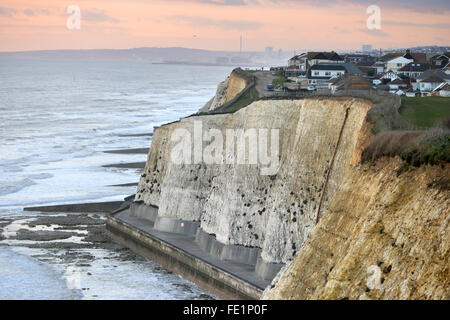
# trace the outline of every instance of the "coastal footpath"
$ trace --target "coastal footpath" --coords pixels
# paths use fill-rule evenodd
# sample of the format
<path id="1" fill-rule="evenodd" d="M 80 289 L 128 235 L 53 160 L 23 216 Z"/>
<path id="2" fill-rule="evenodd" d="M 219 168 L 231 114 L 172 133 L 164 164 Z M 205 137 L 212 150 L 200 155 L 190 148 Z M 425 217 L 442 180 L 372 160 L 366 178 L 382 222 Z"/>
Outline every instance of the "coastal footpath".
<path id="1" fill-rule="evenodd" d="M 285 97 L 247 100 L 252 89 L 259 80 L 239 69 L 219 86 L 217 95 L 197 114 L 155 129 L 152 146 L 132 204 L 108 217 L 107 227 L 110 236 L 177 273 L 222 297 L 284 299 L 414 299 L 448 299 L 449 282 L 448 265 L 449 174 L 448 165 L 436 166 L 427 165 L 404 172 L 404 165 L 398 156 L 362 161 L 363 152 L 369 145 L 382 121 L 374 122 L 375 117 L 385 120 L 385 106 L 358 96 L 312 96 L 300 99 Z M 252 129 L 278 130 L 277 171 L 262 175 L 268 167 L 259 163 L 237 164 L 173 163 L 171 156 L 178 143 L 172 139 L 179 131 L 194 138 L 200 125 L 202 134 L 214 130 L 226 137 L 227 130 L 242 130 L 249 133 Z M 252 154 L 247 154 L 244 159 L 248 161 Z M 397 112 L 393 105 L 389 112 Z M 269 137 L 269 152 L 272 143 Z"/>

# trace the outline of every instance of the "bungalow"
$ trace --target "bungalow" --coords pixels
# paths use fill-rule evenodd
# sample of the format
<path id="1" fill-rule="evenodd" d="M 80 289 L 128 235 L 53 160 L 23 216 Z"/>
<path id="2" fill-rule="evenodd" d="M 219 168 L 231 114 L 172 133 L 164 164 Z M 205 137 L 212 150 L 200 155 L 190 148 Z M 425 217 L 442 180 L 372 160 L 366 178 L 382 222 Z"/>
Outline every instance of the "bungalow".
<path id="1" fill-rule="evenodd" d="M 444 82 L 439 85 L 439 86 L 434 89 L 432 93 L 438 95 L 442 96 L 443 97 L 450 97 L 450 84 L 446 82 Z"/>
<path id="2" fill-rule="evenodd" d="M 414 62 L 414 61 L 411 56 L 411 59 L 405 58 L 404 56 L 400 56 L 400 57 L 393 58 L 387 61 L 386 60 L 385 67 L 386 65 L 386 70 L 390 70 L 396 72 L 400 69 L 412 62 Z"/>
<path id="3" fill-rule="evenodd" d="M 411 88 L 409 89 L 405 92 L 406 97 L 416 97 L 416 91 L 415 91 Z"/>
<path id="4" fill-rule="evenodd" d="M 351 63 L 355 64 L 362 63 L 371 65 L 376 62 L 376 57 L 368 55 L 362 54 L 349 54 L 345 56 L 345 62 L 347 63 Z"/>
<path id="5" fill-rule="evenodd" d="M 333 52 L 320 52 L 316 54 L 312 54 L 310 59 L 309 60 L 310 65 L 313 66 L 317 64 L 328 63 L 345 63 L 345 59 L 336 53 L 337 52 L 331 51 Z"/>
<path id="6" fill-rule="evenodd" d="M 404 88 L 407 88 L 407 83 L 402 80 L 403 79 L 397 78 L 396 79 L 388 83 L 390 91 L 391 90 L 396 90 Z"/>
<path id="7" fill-rule="evenodd" d="M 376 73 L 378 74 L 382 74 L 384 72 L 385 68 L 384 62 L 380 61 L 375 62 L 372 66 L 372 67 L 376 69 Z"/>
<path id="8" fill-rule="evenodd" d="M 446 81 L 441 77 L 435 74 L 433 74 L 431 75 L 425 79 L 421 80 L 419 84 L 419 88 L 421 92 L 431 92 L 443 83 Z"/>
<path id="9" fill-rule="evenodd" d="M 326 86 L 328 87 L 328 81 L 331 79 L 336 78 L 347 73 L 353 74 L 357 74 L 362 75 L 361 71 L 354 65 L 350 63 L 343 63 L 325 64 L 317 64 L 312 66 L 308 71 L 308 77 L 307 75 L 309 85 Z"/>
<path id="10" fill-rule="evenodd" d="M 450 84 L 450 75 L 445 73 L 441 70 L 429 70 L 425 72 L 417 79 L 418 85 L 418 89 L 423 93 L 431 92 L 440 85 L 444 82 Z"/>
<path id="11" fill-rule="evenodd" d="M 413 53 L 407 50 L 405 54 L 399 52 L 389 53 L 379 59 L 383 63 L 385 68 L 384 70 L 390 70 L 396 72 L 400 69 L 409 64 L 414 62 L 419 64 L 423 64 L 427 62 L 426 54 L 422 53 Z"/>
<path id="12" fill-rule="evenodd" d="M 326 85 L 329 80 L 335 77 L 339 77 L 341 75 L 345 74 L 347 71 L 344 64 L 316 64 L 311 67 L 308 72 L 308 85 L 316 85 L 321 86 Z"/>
<path id="13" fill-rule="evenodd" d="M 392 81 L 398 78 L 398 77 L 396 73 L 390 70 L 385 73 L 381 75 L 380 79 L 389 79 L 387 80 Z"/>
<path id="14" fill-rule="evenodd" d="M 450 52 L 447 52 L 447 53 L 439 55 L 437 55 L 432 58 L 431 59 L 432 68 L 435 69 L 443 69 L 449 65 L 450 59 Z"/>
<path id="15" fill-rule="evenodd" d="M 426 71 L 431 69 L 431 65 L 428 63 L 420 63 L 412 62 L 399 69 L 398 70 L 398 75 L 411 78 L 417 78 L 421 75 Z"/>
<path id="16" fill-rule="evenodd" d="M 329 88 L 334 95 L 337 91 L 348 90 L 368 90 L 372 88 L 372 86 L 365 78 L 360 75 L 348 73 L 332 80 L 329 84 Z"/>
<path id="17" fill-rule="evenodd" d="M 337 53 L 333 51 L 331 52 L 308 52 L 297 55 L 288 60 L 288 67 L 297 67 L 302 71 L 306 71 L 312 66 L 316 64 L 325 63 L 344 63 L 345 59 L 337 54 Z"/>
<path id="18" fill-rule="evenodd" d="M 300 55 L 295 55 L 295 56 L 288 60 L 288 67 L 299 67 L 300 65 L 300 60 L 301 62 Z"/>

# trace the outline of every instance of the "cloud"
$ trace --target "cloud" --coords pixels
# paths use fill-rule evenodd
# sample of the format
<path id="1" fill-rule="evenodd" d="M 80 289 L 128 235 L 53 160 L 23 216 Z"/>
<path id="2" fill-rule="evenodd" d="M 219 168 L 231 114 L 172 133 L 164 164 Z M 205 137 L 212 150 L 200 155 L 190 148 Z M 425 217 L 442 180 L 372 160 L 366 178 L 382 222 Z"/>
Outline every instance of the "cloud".
<path id="1" fill-rule="evenodd" d="M 24 12 L 24 14 L 30 17 L 35 15 L 34 11 L 29 9 L 25 9 Z"/>
<path id="2" fill-rule="evenodd" d="M 450 29 L 450 23 L 431 23 L 433 24 L 426 23 L 406 22 L 402 21 L 384 20 L 382 20 L 382 24 L 384 24 L 394 26 L 418 27 L 433 28 L 446 29 Z"/>
<path id="3" fill-rule="evenodd" d="M 81 17 L 82 21 L 85 21 L 94 23 L 103 22 L 118 23 L 120 20 L 110 16 L 105 13 L 104 11 L 95 9 L 91 10 L 85 10 L 81 9 Z"/>
<path id="4" fill-rule="evenodd" d="M 243 20 L 218 20 L 204 17 L 190 16 L 182 16 L 170 16 L 169 19 L 178 22 L 190 25 L 196 27 L 214 27 L 226 30 L 238 30 L 242 31 L 259 29 L 264 26 L 262 22 L 249 21 Z"/>
<path id="5" fill-rule="evenodd" d="M 192 2 L 209 4 L 213 5 L 226 6 L 244 6 L 251 3 L 256 3 L 259 1 L 255 0 L 166 0 L 164 1 L 183 2 Z"/>
<path id="6" fill-rule="evenodd" d="M 387 33 L 381 30 L 376 29 L 372 30 L 370 30 L 366 28 L 362 28 L 357 30 L 359 32 L 365 33 L 365 34 L 378 37 L 388 37 L 391 36 Z"/>
<path id="7" fill-rule="evenodd" d="M 14 14 L 17 13 L 17 10 L 13 9 L 14 8 L 9 8 L 0 6 L 0 15 L 4 15 L 5 16 L 10 17 Z"/>
<path id="8" fill-rule="evenodd" d="M 266 3 L 278 4 L 283 5 L 290 4 L 288 5 L 304 4 L 310 6 L 323 7 L 327 7 L 335 5 L 357 5 L 363 7 L 367 7 L 371 5 L 377 5 L 381 7 L 381 9 L 391 9 L 393 8 L 419 12 L 434 13 L 438 13 L 442 14 L 450 11 L 450 0 L 429 0 L 425 1 L 421 0 L 394 0 L 396 1 L 388 0 L 165 0 L 168 1 L 174 1 L 183 2 L 187 1 L 214 5 L 233 6 L 241 6 L 253 4 L 258 5 L 263 5 Z"/>

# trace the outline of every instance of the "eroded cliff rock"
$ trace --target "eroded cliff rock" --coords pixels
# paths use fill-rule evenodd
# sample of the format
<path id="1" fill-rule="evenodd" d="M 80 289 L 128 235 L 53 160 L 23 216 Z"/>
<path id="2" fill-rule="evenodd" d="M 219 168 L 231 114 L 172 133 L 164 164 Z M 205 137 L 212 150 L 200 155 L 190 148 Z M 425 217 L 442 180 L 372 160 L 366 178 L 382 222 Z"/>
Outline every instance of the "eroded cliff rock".
<path id="1" fill-rule="evenodd" d="M 141 178 L 135 200 L 159 207 L 158 216 L 200 222 L 205 233 L 214 234 L 221 243 L 261 248 L 263 261 L 275 263 L 284 263 L 292 259 L 308 238 L 313 228 L 317 210 L 333 154 L 337 152 L 323 200 L 322 209 L 326 208 L 328 203 L 352 167 L 359 161 L 361 151 L 369 133 L 365 117 L 372 104 L 364 100 L 348 98 L 316 98 L 301 100 L 273 100 L 257 101 L 233 114 L 212 115 L 192 117 L 158 128 L 155 132 L 145 171 Z M 204 132 L 210 129 L 220 130 L 225 137 L 227 129 L 279 129 L 279 170 L 269 176 L 261 174 L 262 165 L 198 164 L 174 164 L 170 156 L 176 142 L 172 140 L 175 130 L 184 129 L 186 133 L 193 136 L 195 123 L 200 123 Z M 342 135 L 338 149 L 336 147 L 341 129 Z"/>
<path id="2" fill-rule="evenodd" d="M 215 110 L 221 107 L 238 95 L 241 91 L 245 89 L 249 82 L 249 78 L 243 74 L 243 70 L 235 69 L 230 75 L 227 79 L 219 84 L 217 88 L 216 94 L 199 112 L 207 112 Z"/>
<path id="3" fill-rule="evenodd" d="M 412 169 L 399 175 L 402 162 L 398 159 L 383 158 L 375 164 L 357 165 L 349 174 L 333 198 L 318 224 L 292 264 L 288 266 L 273 287 L 266 290 L 264 298 L 271 299 L 450 299 L 449 253 L 450 241 L 449 223 L 450 215 L 449 164 L 442 166 L 426 166 Z"/>

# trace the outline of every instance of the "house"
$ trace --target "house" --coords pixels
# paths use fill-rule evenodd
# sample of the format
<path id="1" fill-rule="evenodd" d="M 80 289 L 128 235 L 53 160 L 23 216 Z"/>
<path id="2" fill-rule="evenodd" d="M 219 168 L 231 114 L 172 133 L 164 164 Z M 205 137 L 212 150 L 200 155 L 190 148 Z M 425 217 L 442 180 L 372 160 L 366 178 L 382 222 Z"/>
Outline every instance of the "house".
<path id="1" fill-rule="evenodd" d="M 308 52 L 297 55 L 288 60 L 288 67 L 292 67 L 294 66 L 301 70 L 306 72 L 310 67 L 316 64 L 325 63 L 345 63 L 345 59 L 337 54 L 337 53 L 333 51 L 331 52 Z"/>
<path id="2" fill-rule="evenodd" d="M 288 60 L 288 67 L 295 67 L 299 68 L 300 66 L 300 55 L 295 55 L 295 56 Z"/>
<path id="3" fill-rule="evenodd" d="M 403 88 L 407 88 L 408 84 L 403 80 L 399 78 L 396 78 L 396 79 L 388 83 L 390 91 L 394 90 L 398 90 Z"/>
<path id="4" fill-rule="evenodd" d="M 419 85 L 419 90 L 423 93 L 427 93 L 431 92 L 443 83 L 450 83 L 450 75 L 448 75 L 442 72 L 440 73 L 436 72 L 432 72 L 434 73 L 428 74 L 425 78 L 421 79 L 418 79 Z M 437 71 L 435 70 L 430 70 L 433 71 Z"/>
<path id="5" fill-rule="evenodd" d="M 405 96 L 408 97 L 416 97 L 417 94 L 416 91 L 411 88 L 409 89 L 405 92 Z"/>
<path id="6" fill-rule="evenodd" d="M 317 64 L 328 63 L 345 63 L 345 59 L 336 53 L 337 52 L 331 51 L 333 52 L 320 52 L 316 54 L 311 55 L 311 58 L 307 60 L 309 60 L 309 65 L 313 66 Z"/>
<path id="7" fill-rule="evenodd" d="M 439 55 L 437 55 L 432 58 L 431 59 L 432 68 L 435 69 L 443 69 L 449 66 L 450 60 L 450 52 L 447 52 L 447 53 Z"/>
<path id="8" fill-rule="evenodd" d="M 442 83 L 432 91 L 432 94 L 435 95 L 439 95 L 443 97 L 450 97 L 450 84 L 446 82 L 444 82 Z"/>
<path id="9" fill-rule="evenodd" d="M 358 68 L 364 75 L 365 76 L 369 78 L 373 78 L 377 76 L 378 73 L 376 68 L 374 67 L 372 62 L 360 62 L 355 65 L 358 67 Z"/>
<path id="10" fill-rule="evenodd" d="M 385 68 L 386 70 L 390 70 L 394 72 L 396 72 L 400 69 L 412 62 L 414 62 L 413 58 L 411 56 L 411 59 L 406 58 L 403 56 L 399 56 L 401 57 L 396 57 L 389 60 L 385 62 Z"/>
<path id="11" fill-rule="evenodd" d="M 328 64 L 322 63 L 311 66 L 308 72 L 308 77 L 307 75 L 309 85 L 324 86 L 328 87 L 328 81 L 331 79 L 336 78 L 347 73 L 354 74 L 362 75 L 361 71 L 354 65 L 350 63 L 338 63 Z"/>
<path id="12" fill-rule="evenodd" d="M 427 63 L 422 63 L 412 62 L 399 69 L 398 70 L 398 75 L 401 76 L 412 78 L 417 78 L 421 75 L 426 71 L 431 69 L 431 64 Z"/>
<path id="13" fill-rule="evenodd" d="M 371 65 L 376 62 L 376 57 L 368 55 L 362 54 L 349 54 L 345 56 L 345 61 L 346 63 L 350 63 L 357 64 L 362 63 Z"/>
<path id="14" fill-rule="evenodd" d="M 385 69 L 385 65 L 383 61 L 378 61 L 373 64 L 372 65 L 373 68 L 376 69 L 376 73 L 378 74 L 382 74 L 383 73 Z"/>
<path id="15" fill-rule="evenodd" d="M 384 63 L 384 70 L 390 70 L 396 73 L 400 69 L 413 62 L 417 64 L 423 64 L 427 63 L 427 57 L 425 53 L 414 53 L 409 50 L 407 50 L 405 54 L 399 52 L 389 53 L 380 58 L 378 61 Z"/>
<path id="16" fill-rule="evenodd" d="M 356 74 L 347 73 L 337 78 L 332 79 L 329 84 L 329 88 L 333 94 L 339 91 L 348 90 L 368 90 L 372 88 L 372 86 L 363 76 Z"/>
<path id="17" fill-rule="evenodd" d="M 317 64 L 312 66 L 308 71 L 308 85 L 328 86 L 327 82 L 332 78 L 337 77 L 346 73 L 347 69 L 345 68 L 344 64 Z"/>
<path id="18" fill-rule="evenodd" d="M 382 80 L 385 79 L 389 79 L 387 80 L 392 81 L 398 78 L 398 77 L 396 73 L 390 70 L 389 71 L 381 75 L 380 79 Z"/>

